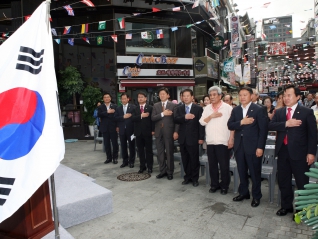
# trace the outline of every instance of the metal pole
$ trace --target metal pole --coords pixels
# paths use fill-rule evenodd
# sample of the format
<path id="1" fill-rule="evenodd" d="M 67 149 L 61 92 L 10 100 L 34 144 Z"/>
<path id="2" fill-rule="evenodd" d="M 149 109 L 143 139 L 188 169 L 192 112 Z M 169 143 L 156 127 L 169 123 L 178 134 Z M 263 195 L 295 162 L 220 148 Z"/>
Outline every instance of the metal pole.
<path id="1" fill-rule="evenodd" d="M 51 186 L 51 191 L 53 211 L 54 220 L 55 230 L 55 239 L 60 239 L 59 228 L 59 223 L 58 210 L 56 204 L 56 198 L 55 185 L 54 174 L 52 174 L 50 178 Z"/>

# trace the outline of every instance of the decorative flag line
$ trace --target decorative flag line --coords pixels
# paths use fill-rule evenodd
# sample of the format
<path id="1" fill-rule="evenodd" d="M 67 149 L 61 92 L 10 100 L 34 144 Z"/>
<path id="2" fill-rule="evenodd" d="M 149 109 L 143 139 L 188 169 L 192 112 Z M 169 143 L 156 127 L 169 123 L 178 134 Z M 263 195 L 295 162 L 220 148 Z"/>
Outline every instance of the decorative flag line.
<path id="1" fill-rule="evenodd" d="M 120 29 L 125 29 L 125 18 L 119 18 L 117 19 L 119 23 Z"/>
<path id="2" fill-rule="evenodd" d="M 64 35 L 69 33 L 71 29 L 71 26 L 65 26 L 63 34 Z"/>
<path id="3" fill-rule="evenodd" d="M 83 34 L 84 33 L 88 33 L 88 25 L 90 24 L 82 24 L 81 33 Z"/>
<path id="4" fill-rule="evenodd" d="M 89 0 L 82 0 L 81 2 L 87 5 L 87 6 L 94 7 L 94 4 Z"/>
<path id="5" fill-rule="evenodd" d="M 74 12 L 71 6 L 69 5 L 65 5 L 67 6 L 63 6 L 63 7 L 67 12 L 69 16 L 74 16 Z"/>

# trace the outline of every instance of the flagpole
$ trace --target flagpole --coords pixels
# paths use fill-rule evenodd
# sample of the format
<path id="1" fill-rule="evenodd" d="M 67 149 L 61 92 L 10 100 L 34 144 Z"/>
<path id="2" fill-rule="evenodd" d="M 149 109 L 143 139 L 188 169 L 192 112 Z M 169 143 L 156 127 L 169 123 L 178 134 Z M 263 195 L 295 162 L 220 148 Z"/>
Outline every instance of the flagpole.
<path id="1" fill-rule="evenodd" d="M 59 226 L 59 220 L 57 207 L 56 202 L 56 197 L 55 184 L 54 175 L 53 173 L 50 177 L 51 187 L 51 192 L 53 213 L 55 230 L 55 239 L 60 239 Z M 46 4 L 47 10 L 46 18 L 47 30 L 49 34 L 50 25 L 49 27 L 50 21 L 49 23 L 50 13 L 50 8 L 51 0 L 46 0 Z"/>

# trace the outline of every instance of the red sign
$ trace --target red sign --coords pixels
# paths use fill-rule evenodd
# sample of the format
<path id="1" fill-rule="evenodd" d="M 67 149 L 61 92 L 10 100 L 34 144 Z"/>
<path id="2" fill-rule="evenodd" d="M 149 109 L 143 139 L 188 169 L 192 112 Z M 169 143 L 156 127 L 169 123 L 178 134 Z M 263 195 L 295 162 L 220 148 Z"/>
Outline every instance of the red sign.
<path id="1" fill-rule="evenodd" d="M 267 54 L 268 55 L 287 55 L 287 46 L 286 42 L 274 42 L 272 43 L 268 43 Z"/>

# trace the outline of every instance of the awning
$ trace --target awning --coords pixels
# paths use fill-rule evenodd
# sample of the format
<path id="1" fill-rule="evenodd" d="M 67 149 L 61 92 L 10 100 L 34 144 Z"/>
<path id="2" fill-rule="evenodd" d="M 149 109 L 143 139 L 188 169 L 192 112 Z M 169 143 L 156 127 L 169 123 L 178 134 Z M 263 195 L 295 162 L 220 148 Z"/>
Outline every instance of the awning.
<path id="1" fill-rule="evenodd" d="M 129 80 L 121 80 L 121 85 L 124 87 L 152 87 L 171 86 L 193 86 L 195 85 L 195 81 L 194 80 L 174 79 L 166 80 L 158 79 L 154 80 L 140 79 L 131 79 Z"/>
<path id="2" fill-rule="evenodd" d="M 239 89 L 237 87 L 233 85 L 228 81 L 222 78 L 221 86 L 222 85 L 226 86 L 230 89 L 234 89 L 233 90 Z"/>

